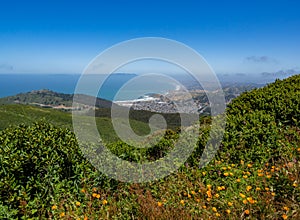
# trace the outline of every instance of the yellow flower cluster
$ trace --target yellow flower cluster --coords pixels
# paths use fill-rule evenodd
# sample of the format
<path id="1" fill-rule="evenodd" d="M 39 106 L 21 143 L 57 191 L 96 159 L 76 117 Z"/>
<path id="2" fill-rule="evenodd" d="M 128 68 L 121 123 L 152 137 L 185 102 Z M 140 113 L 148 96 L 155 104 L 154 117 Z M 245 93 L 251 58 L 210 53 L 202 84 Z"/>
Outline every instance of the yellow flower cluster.
<path id="1" fill-rule="evenodd" d="M 218 191 L 225 190 L 225 186 L 218 186 L 217 189 Z"/>
<path id="2" fill-rule="evenodd" d="M 99 199 L 101 197 L 100 194 L 94 193 L 93 192 L 92 197 L 95 198 Z"/>

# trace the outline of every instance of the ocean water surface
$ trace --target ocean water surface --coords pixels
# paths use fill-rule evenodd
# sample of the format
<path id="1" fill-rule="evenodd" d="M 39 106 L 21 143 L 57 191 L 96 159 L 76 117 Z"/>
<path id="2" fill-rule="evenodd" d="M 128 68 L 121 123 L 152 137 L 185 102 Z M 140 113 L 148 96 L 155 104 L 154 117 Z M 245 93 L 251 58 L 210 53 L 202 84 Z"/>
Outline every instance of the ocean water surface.
<path id="1" fill-rule="evenodd" d="M 117 101 L 132 100 L 149 93 L 156 93 L 163 94 L 178 87 L 172 82 L 167 79 L 160 78 L 156 76 L 150 77 L 139 77 L 135 74 L 118 74 L 120 73 L 110 75 L 103 84 L 97 96 L 104 99 Z M 0 74 L 0 97 L 10 96 L 35 90 L 48 89 L 56 92 L 69 94 L 73 94 L 81 74 Z M 86 88 L 82 93 L 89 95 L 95 95 L 89 88 L 89 79 L 91 83 L 100 78 L 90 75 L 92 76 L 87 77 Z M 139 79 L 135 81 L 135 76 Z M 104 74 L 103 77 L 107 77 Z"/>

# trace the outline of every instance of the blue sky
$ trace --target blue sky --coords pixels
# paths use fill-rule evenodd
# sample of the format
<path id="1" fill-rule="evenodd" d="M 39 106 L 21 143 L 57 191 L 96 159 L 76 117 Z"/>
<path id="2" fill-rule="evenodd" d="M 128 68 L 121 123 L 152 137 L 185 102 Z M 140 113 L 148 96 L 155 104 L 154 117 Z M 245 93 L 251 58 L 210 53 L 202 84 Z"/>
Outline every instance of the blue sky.
<path id="1" fill-rule="evenodd" d="M 176 40 L 186 44 L 199 52 L 208 62 L 217 73 L 255 73 L 294 69 L 300 72 L 300 22 L 300 1 L 162 1 L 60 1 L 53 0 L 45 1 L 0 1 L 0 73 L 81 73 L 88 63 L 103 50 L 119 42 L 139 37 L 164 37 Z"/>

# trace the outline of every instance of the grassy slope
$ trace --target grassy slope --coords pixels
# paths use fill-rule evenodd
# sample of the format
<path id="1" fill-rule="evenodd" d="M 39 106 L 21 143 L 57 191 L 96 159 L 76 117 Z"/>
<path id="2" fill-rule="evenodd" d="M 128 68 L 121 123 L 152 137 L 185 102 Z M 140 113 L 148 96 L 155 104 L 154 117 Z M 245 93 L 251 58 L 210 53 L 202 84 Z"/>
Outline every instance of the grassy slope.
<path id="1" fill-rule="evenodd" d="M 43 119 L 58 126 L 63 126 L 71 128 L 71 124 L 72 118 L 70 113 L 66 113 L 61 111 L 47 108 L 42 108 L 26 105 L 12 104 L 14 105 L 0 105 L 0 121 L 1 119 L 0 128 L 1 130 L 9 126 L 14 126 L 22 123 L 26 124 L 30 124 L 36 121 Z"/>
<path id="2" fill-rule="evenodd" d="M 10 126 L 16 126 L 22 123 L 28 125 L 40 120 L 43 120 L 52 124 L 59 127 L 64 127 L 72 130 L 72 117 L 71 113 L 53 109 L 48 108 L 44 108 L 27 105 L 17 104 L 11 105 L 0 105 L 0 130 L 4 129 Z M 99 130 L 101 134 L 103 134 L 102 138 L 107 142 L 115 142 L 119 140 L 113 129 L 112 123 L 110 118 L 102 117 L 97 117 L 96 122 Z M 130 120 L 130 124 L 133 130 L 138 132 L 141 134 L 147 134 L 149 131 L 149 127 L 146 123 L 135 120 Z M 119 122 L 122 123 L 123 119 L 118 119 Z M 89 116 L 82 116 L 85 117 L 91 117 Z"/>

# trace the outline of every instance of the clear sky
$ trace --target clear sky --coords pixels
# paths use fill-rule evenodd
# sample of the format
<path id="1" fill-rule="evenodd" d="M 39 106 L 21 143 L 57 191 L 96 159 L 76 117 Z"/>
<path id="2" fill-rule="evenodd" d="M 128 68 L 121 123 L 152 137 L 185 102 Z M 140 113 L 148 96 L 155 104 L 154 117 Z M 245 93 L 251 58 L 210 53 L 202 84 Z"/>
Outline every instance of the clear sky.
<path id="1" fill-rule="evenodd" d="M 0 73 L 81 73 L 88 63 L 103 50 L 121 41 L 139 37 L 164 37 L 176 40 L 186 44 L 196 50 L 204 57 L 217 73 L 247 73 L 272 72 L 291 69 L 300 70 L 300 1 L 207 1 L 162 1 L 145 1 L 141 0 L 113 1 L 64 1 L 60 0 L 38 1 L 11 1 L 1 1 L 0 12 Z"/>

